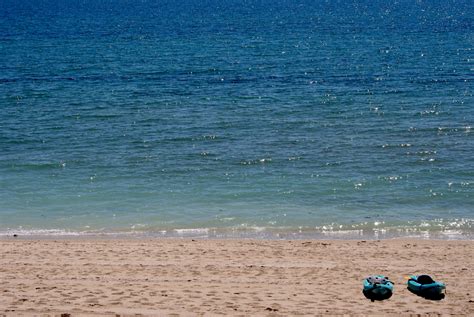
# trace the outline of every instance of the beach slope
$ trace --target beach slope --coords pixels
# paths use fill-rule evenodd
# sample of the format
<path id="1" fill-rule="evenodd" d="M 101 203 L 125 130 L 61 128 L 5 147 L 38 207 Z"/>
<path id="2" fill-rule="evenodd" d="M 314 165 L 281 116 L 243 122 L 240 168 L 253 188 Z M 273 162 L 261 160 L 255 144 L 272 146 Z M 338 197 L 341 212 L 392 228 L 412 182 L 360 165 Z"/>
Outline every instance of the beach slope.
<path id="1" fill-rule="evenodd" d="M 32 240 L 19 237 L 0 240 L 0 295 L 0 315 L 62 315 L 168 315 L 192 316 L 201 315 L 281 316 L 296 315 L 406 315 L 410 314 L 468 316 L 474 315 L 474 276 L 472 272 L 474 265 L 474 241 L 419 240 L 403 239 L 377 241 L 373 240 L 229 240 L 169 239 L 50 239 Z M 447 297 L 441 301 L 431 301 L 415 296 L 406 289 L 406 275 L 428 273 L 447 284 Z M 381 302 L 369 302 L 361 292 L 363 278 L 372 274 L 385 274 L 395 282 L 395 292 L 391 299 Z"/>

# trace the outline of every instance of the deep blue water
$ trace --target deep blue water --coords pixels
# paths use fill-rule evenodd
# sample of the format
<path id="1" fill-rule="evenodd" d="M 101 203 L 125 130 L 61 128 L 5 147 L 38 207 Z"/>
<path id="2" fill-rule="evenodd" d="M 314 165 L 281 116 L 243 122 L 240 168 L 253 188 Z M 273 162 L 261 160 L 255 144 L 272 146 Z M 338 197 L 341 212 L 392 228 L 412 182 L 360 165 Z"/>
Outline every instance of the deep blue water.
<path id="1" fill-rule="evenodd" d="M 223 1 L 27 0 L 23 1 L 1 0 L 0 5 L 0 232 L 48 233 L 119 232 L 223 234 L 310 235 L 330 232 L 420 234 L 472 236 L 474 219 L 474 7 L 473 1 Z"/>

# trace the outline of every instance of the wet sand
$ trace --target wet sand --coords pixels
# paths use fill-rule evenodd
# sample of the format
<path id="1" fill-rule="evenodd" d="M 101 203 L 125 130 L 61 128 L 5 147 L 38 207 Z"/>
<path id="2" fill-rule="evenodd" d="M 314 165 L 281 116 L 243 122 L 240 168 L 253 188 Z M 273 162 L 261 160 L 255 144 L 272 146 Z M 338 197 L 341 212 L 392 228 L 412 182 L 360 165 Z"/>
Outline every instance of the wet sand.
<path id="1" fill-rule="evenodd" d="M 53 239 L 33 240 L 19 238 L 0 239 L 0 315 L 93 315 L 198 316 L 203 315 L 270 316 L 323 315 L 435 315 L 474 316 L 474 274 L 474 241 L 420 240 L 412 239 L 376 240 L 243 240 L 143 239 Z M 426 273 L 447 284 L 447 297 L 440 301 L 430 301 L 410 293 L 406 288 L 406 275 Z M 370 274 L 385 274 L 395 282 L 394 297 L 382 302 L 371 302 L 362 295 L 362 280 Z"/>

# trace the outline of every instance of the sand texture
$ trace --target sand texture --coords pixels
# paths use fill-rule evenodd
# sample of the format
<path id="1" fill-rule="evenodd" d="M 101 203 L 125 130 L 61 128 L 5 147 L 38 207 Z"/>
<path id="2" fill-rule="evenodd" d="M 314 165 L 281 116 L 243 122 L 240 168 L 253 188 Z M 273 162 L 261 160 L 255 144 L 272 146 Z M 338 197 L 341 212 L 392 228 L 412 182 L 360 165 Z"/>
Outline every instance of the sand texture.
<path id="1" fill-rule="evenodd" d="M 371 315 L 474 316 L 474 275 L 474 241 L 401 240 L 363 241 L 348 240 L 310 241 L 152 239 L 106 240 L 97 239 L 41 240 L 29 240 L 19 237 L 0 240 L 1 255 L 0 276 L 0 314 L 9 316 L 28 315 L 88 316 L 92 315 L 201 316 L 227 315 L 238 316 L 358 315 Z M 447 297 L 441 301 L 430 301 L 410 293 L 405 286 L 405 275 L 427 273 L 447 284 Z M 361 293 L 363 277 L 376 273 L 387 275 L 396 283 L 393 297 L 383 302 L 370 302 Z"/>

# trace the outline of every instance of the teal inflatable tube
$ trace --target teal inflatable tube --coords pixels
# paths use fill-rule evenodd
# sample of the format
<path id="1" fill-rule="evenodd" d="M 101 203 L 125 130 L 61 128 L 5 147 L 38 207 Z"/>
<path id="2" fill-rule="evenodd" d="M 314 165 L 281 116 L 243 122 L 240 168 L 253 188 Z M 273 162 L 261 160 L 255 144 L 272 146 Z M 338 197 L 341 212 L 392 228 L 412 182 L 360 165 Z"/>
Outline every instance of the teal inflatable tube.
<path id="1" fill-rule="evenodd" d="M 426 298 L 426 299 L 439 300 L 443 299 L 445 296 L 444 292 L 446 288 L 445 284 L 440 282 L 435 281 L 428 275 L 420 275 L 418 276 L 412 275 L 407 282 L 407 288 L 413 293 L 419 296 Z"/>
<path id="2" fill-rule="evenodd" d="M 389 298 L 392 296 L 394 287 L 393 283 L 386 277 L 382 275 L 375 275 L 367 278 L 363 281 L 363 293 L 366 297 L 372 301 L 379 300 L 384 300 Z"/>

